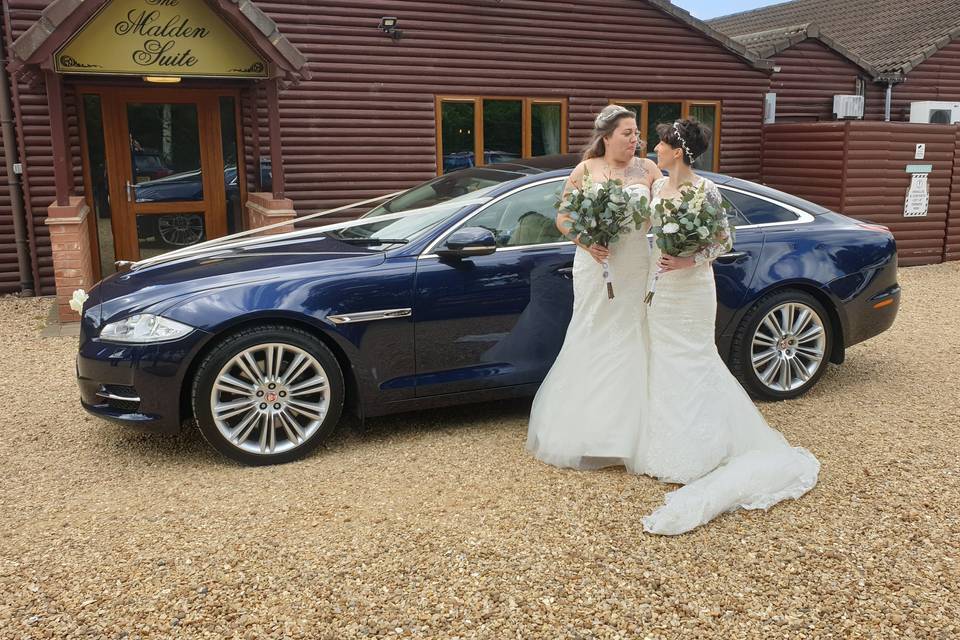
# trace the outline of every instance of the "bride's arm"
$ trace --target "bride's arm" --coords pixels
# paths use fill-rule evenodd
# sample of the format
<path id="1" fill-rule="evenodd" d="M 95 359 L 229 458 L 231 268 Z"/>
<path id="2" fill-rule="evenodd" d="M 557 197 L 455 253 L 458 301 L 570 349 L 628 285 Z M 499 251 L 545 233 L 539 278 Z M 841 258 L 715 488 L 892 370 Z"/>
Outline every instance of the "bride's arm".
<path id="1" fill-rule="evenodd" d="M 728 252 L 732 249 L 732 239 L 728 219 L 722 207 L 722 197 L 713 181 L 706 181 L 705 185 L 707 201 L 721 209 L 722 215 L 719 228 L 711 244 L 688 257 L 677 257 L 663 254 L 658 263 L 658 267 L 663 271 L 668 271 L 689 268 L 707 263 Z"/>
<path id="2" fill-rule="evenodd" d="M 571 240 L 574 244 L 590 253 L 590 254 L 599 264 L 608 258 L 610 250 L 595 243 L 588 246 L 582 244 L 579 240 L 579 236 L 575 236 L 571 234 L 572 218 L 570 214 L 562 210 L 558 210 L 556 221 L 556 226 L 563 236 Z M 566 195 L 574 188 L 582 188 L 582 180 L 585 172 L 586 162 L 584 161 L 579 164 L 570 175 L 564 186 L 561 200 L 565 199 Z"/>
<path id="3" fill-rule="evenodd" d="M 652 192 L 654 183 L 664 177 L 656 163 L 647 158 L 643 158 L 643 165 L 648 175 L 648 181 L 647 185 Z"/>
<path id="4" fill-rule="evenodd" d="M 582 187 L 582 180 L 585 170 L 585 163 L 580 163 L 572 172 L 564 185 L 563 191 L 560 200 L 564 200 L 572 189 Z M 572 224 L 572 218 L 570 214 L 562 210 L 558 210 L 557 218 L 555 223 L 561 234 L 580 246 L 576 238 L 570 235 L 570 228 Z"/>

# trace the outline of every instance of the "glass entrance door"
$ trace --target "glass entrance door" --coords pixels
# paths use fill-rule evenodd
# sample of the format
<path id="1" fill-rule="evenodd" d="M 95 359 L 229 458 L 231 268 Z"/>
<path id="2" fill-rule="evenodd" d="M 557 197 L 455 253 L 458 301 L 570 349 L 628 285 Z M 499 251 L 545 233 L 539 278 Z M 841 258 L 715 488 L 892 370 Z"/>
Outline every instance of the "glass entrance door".
<path id="1" fill-rule="evenodd" d="M 177 91 L 166 89 L 104 89 L 98 92 L 102 110 L 105 170 L 108 180 L 109 204 L 115 260 L 138 260 L 221 236 L 228 232 L 228 208 L 237 208 L 229 190 L 236 191 L 241 176 L 237 166 L 235 104 L 233 97 L 202 90 Z M 94 150 L 88 126 L 88 148 Z M 105 245 L 101 238 L 101 254 Z"/>

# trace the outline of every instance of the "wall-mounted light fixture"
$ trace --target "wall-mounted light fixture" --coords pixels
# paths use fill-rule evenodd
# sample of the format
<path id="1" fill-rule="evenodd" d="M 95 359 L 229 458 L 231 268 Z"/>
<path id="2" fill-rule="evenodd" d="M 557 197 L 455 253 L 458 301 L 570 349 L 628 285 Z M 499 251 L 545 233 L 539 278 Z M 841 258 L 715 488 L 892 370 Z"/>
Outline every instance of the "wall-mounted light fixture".
<path id="1" fill-rule="evenodd" d="M 181 82 L 182 78 L 178 76 L 143 76 L 143 80 L 147 82 L 156 83 L 164 83 L 162 84 L 171 83 L 177 83 Z"/>
<path id="2" fill-rule="evenodd" d="M 379 25 L 379 29 L 391 37 L 394 41 L 398 41 L 401 37 L 403 32 L 398 27 L 398 19 L 395 17 L 382 17 Z"/>

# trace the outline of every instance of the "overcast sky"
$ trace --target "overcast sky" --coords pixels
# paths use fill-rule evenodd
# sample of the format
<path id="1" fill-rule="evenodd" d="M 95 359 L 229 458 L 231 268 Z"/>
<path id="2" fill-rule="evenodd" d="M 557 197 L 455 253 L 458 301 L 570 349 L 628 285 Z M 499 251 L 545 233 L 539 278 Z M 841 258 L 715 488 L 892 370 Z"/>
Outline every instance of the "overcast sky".
<path id="1" fill-rule="evenodd" d="M 673 4 L 687 10 L 696 17 L 704 20 L 729 14 L 778 3 L 770 0 L 672 0 Z"/>

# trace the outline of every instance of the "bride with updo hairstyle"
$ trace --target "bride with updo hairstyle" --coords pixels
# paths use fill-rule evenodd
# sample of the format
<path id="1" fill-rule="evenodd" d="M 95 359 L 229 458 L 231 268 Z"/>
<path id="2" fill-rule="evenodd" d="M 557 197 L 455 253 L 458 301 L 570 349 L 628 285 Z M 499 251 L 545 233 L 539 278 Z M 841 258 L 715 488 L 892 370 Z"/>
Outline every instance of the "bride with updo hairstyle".
<path id="1" fill-rule="evenodd" d="M 709 246 L 688 257 L 669 256 L 652 246 L 650 274 L 660 271 L 656 292 L 645 317 L 646 336 L 649 340 L 645 427 L 639 431 L 637 470 L 666 482 L 686 485 L 667 494 L 665 504 L 643 519 L 644 530 L 660 534 L 681 534 L 709 521 L 721 513 L 738 509 L 766 509 L 787 498 L 797 499 L 816 485 L 820 464 L 811 452 L 801 447 L 792 447 L 778 431 L 770 428 L 744 389 L 726 367 L 717 350 L 715 340 L 717 298 L 712 261 L 732 249 L 732 238 L 725 215 L 719 230 Z M 707 149 L 712 136 L 709 129 L 692 118 L 658 125 L 657 165 L 670 176 L 657 180 L 652 186 L 652 205 L 667 201 L 679 204 L 684 188 L 702 188 L 708 201 L 721 206 L 722 198 L 714 182 L 696 175 L 691 166 Z M 658 226 L 656 211 L 652 225 Z"/>

